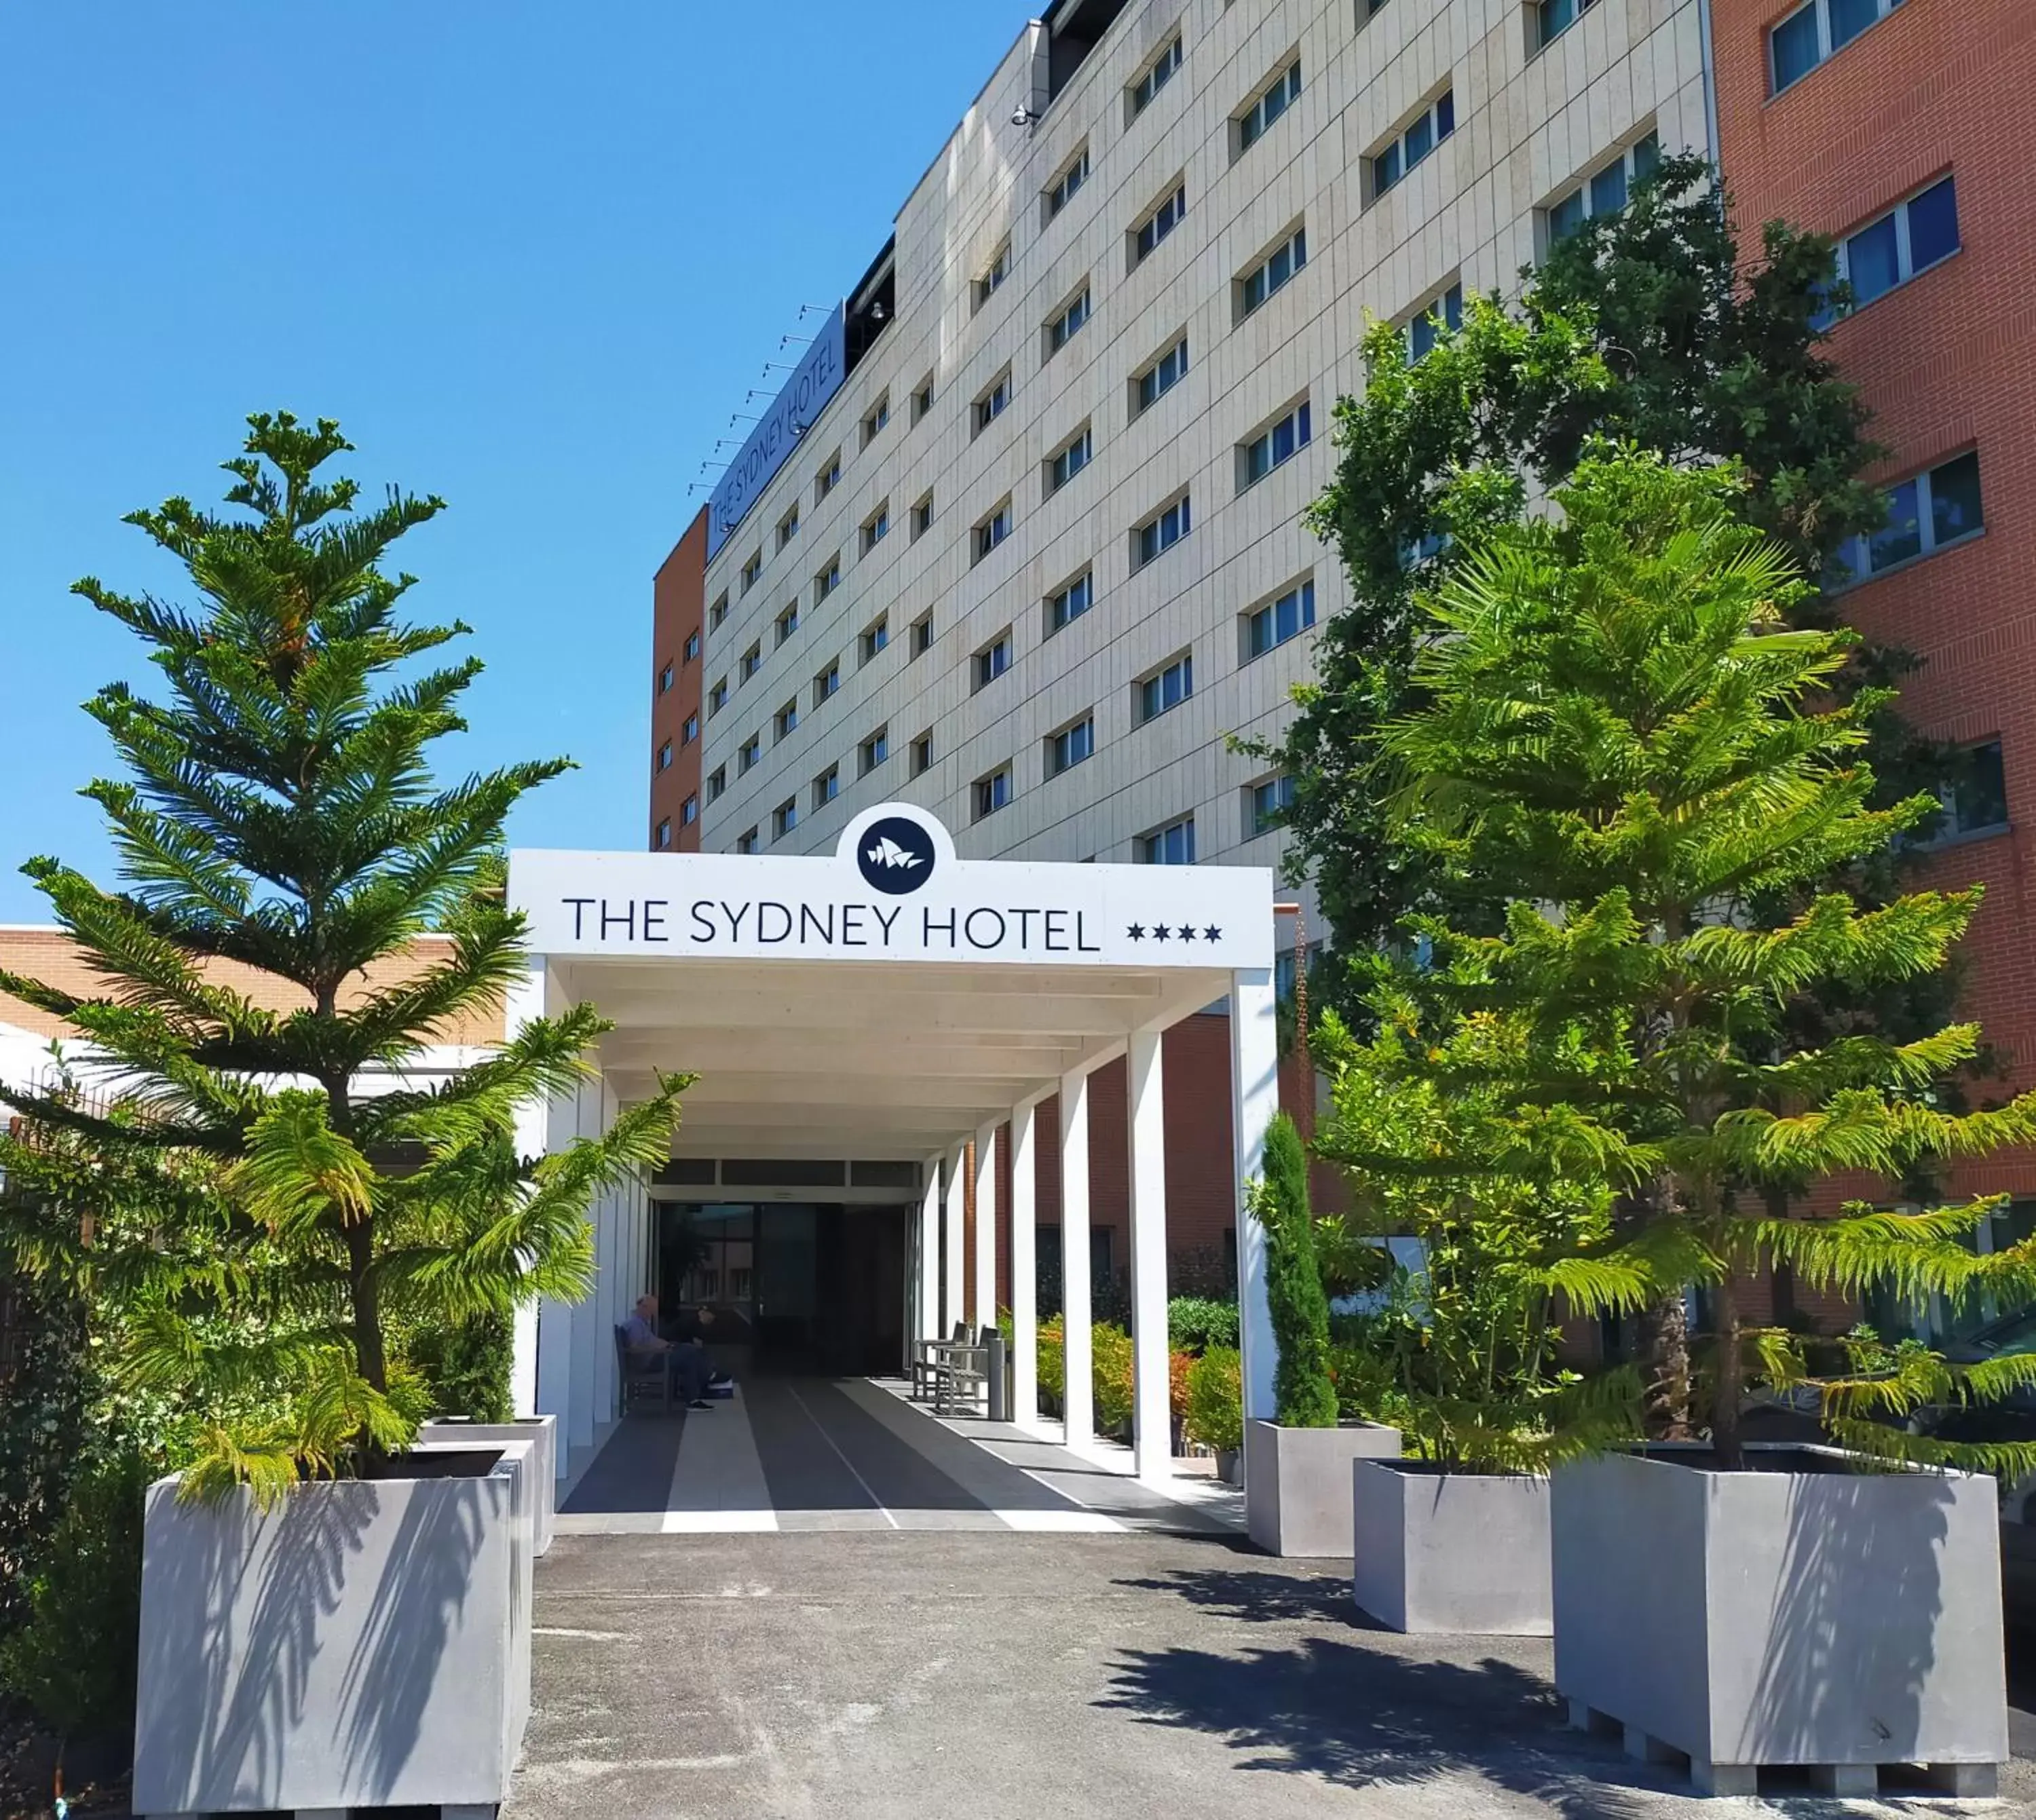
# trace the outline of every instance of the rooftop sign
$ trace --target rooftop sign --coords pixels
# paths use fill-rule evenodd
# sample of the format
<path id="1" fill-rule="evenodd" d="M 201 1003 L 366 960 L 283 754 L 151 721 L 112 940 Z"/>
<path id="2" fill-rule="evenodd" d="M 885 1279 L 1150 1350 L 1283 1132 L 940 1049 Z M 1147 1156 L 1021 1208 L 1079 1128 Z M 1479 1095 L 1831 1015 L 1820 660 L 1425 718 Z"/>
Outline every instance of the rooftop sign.
<path id="1" fill-rule="evenodd" d="M 805 354 L 715 487 L 710 498 L 707 556 L 711 560 L 843 381 L 846 372 L 843 307 L 838 303 L 828 315 Z"/>
<path id="2" fill-rule="evenodd" d="M 1264 868 L 1076 865 L 958 860 L 947 829 L 924 809 L 893 802 L 865 811 L 849 823 L 832 857 L 775 857 L 664 853 L 518 850 L 511 854 L 508 901 L 529 916 L 532 950 L 553 955 L 916 961 L 1229 970 L 1271 968 L 1274 947 L 1272 875 Z"/>

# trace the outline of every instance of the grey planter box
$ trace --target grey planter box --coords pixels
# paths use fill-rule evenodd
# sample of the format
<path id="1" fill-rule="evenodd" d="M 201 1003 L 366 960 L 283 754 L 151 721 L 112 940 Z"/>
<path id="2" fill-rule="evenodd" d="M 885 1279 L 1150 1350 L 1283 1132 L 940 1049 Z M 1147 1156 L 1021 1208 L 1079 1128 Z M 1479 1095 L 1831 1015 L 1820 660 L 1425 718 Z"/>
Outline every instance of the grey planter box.
<path id="1" fill-rule="evenodd" d="M 1398 1458 L 1402 1442 L 1397 1429 L 1367 1423 L 1329 1428 L 1288 1428 L 1272 1422 L 1250 1419 L 1245 1424 L 1244 1468 L 1248 1532 L 1254 1544 L 1275 1555 L 1348 1558 L 1352 1540 L 1351 1471 L 1352 1460 L 1360 1457 Z"/>
<path id="2" fill-rule="evenodd" d="M 1550 1486 L 1546 1478 L 1446 1473 L 1425 1462 L 1358 1460 L 1352 1465 L 1353 1594 L 1359 1608 L 1399 1632 L 1544 1636 L 1552 1630 Z"/>
<path id="3" fill-rule="evenodd" d="M 419 1432 L 419 1442 L 459 1446 L 525 1441 L 531 1443 L 532 1483 L 535 1494 L 534 1553 L 541 1558 L 548 1553 L 553 1539 L 556 1499 L 557 1449 L 556 1416 L 548 1414 L 496 1425 L 454 1420 L 424 1422 Z"/>
<path id="4" fill-rule="evenodd" d="M 1861 1792 L 1875 1765 L 1925 1764 L 1961 1793 L 1987 1792 L 1988 1769 L 2008 1757 L 1996 1487 L 1992 1478 L 1965 1474 L 1853 1472 L 1836 1449 L 1773 1445 L 1748 1449 L 1763 1468 L 1730 1475 L 1703 1468 L 1700 1449 L 1680 1464 L 1666 1449 L 1593 1460 L 1556 1471 L 1551 1500 L 1555 1682 L 1579 1722 L 1617 1722 L 1635 1754 L 1686 1753 L 1699 1787 L 1721 1793 L 1751 1793 L 1760 1765 L 1812 1765 L 1837 1792 Z"/>
<path id="5" fill-rule="evenodd" d="M 527 1440 L 496 1449 L 423 1448 L 402 1464 L 432 1476 L 301 1484 L 266 1512 L 242 1489 L 213 1502 L 179 1504 L 175 1478 L 152 1486 L 145 1507 L 133 1813 L 159 1815 L 417 1805 L 490 1807 L 504 1799 L 529 1714 L 534 1445 Z"/>

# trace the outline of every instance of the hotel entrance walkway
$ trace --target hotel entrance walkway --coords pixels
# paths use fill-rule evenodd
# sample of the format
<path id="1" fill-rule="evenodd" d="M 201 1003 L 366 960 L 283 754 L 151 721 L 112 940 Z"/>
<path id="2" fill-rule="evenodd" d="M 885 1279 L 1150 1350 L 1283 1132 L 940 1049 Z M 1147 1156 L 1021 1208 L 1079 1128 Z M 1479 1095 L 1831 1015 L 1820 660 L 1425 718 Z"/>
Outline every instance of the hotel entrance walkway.
<path id="1" fill-rule="evenodd" d="M 944 1530 L 1069 1533 L 1152 1531 L 1228 1536 L 1242 1531 L 1242 1500 L 1221 1487 L 1185 1480 L 1171 1497 L 1130 1479 L 1129 1450 L 1101 1449 L 1082 1456 L 1009 1424 L 935 1419 L 907 1399 L 902 1381 L 756 1374 L 710 1411 L 632 1415 L 617 1425 L 560 1504 L 560 1534 L 727 1534 L 767 1532 Z"/>

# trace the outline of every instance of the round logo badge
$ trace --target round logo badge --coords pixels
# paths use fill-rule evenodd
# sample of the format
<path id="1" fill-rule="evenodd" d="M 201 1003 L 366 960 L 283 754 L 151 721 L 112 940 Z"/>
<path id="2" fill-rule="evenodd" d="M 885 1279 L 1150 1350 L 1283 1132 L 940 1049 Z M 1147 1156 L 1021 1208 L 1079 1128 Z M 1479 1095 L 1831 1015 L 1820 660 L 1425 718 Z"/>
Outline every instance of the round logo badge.
<path id="1" fill-rule="evenodd" d="M 931 837 L 921 824 L 901 816 L 888 816 L 877 821 L 863 831 L 858 843 L 857 860 L 862 878 L 875 891 L 900 896 L 922 887 L 935 869 L 936 857 Z"/>

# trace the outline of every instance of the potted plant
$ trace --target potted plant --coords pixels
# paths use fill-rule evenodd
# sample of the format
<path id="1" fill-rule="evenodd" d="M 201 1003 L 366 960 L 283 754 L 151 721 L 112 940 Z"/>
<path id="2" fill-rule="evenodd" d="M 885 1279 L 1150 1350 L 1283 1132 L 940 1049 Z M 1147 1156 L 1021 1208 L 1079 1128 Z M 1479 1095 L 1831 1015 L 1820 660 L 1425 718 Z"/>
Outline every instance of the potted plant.
<path id="1" fill-rule="evenodd" d="M 1238 1483 L 1242 1425 L 1241 1358 L 1235 1346 L 1212 1343 L 1190 1362 L 1186 1373 L 1183 1425 L 1186 1438 L 1211 1449 L 1216 1456 L 1218 1476 L 1227 1483 Z"/>
<path id="2" fill-rule="evenodd" d="M 1336 1390 L 1328 1370 L 1329 1312 L 1315 1257 L 1306 1153 L 1292 1119 L 1282 1112 L 1271 1121 L 1265 1140 L 1264 1175 L 1251 1185 L 1251 1210 L 1266 1234 L 1268 1299 L 1276 1348 L 1274 1419 L 1246 1420 L 1243 1434 L 1247 1527 L 1252 1542 L 1269 1552 L 1284 1556 L 1340 1556 L 1350 1547 L 1350 1463 L 1359 1456 L 1397 1457 L 1401 1443 L 1397 1430 L 1371 1422 L 1340 1423 Z"/>
<path id="3" fill-rule="evenodd" d="M 502 902 L 500 858 L 504 816 L 564 761 L 521 764 L 435 788 L 427 748 L 463 726 L 457 703 L 479 669 L 473 660 L 390 678 L 465 629 L 408 624 L 396 611 L 411 579 L 380 571 L 391 544 L 439 505 L 394 492 L 379 510 L 356 511 L 355 485 L 319 474 L 346 445 L 331 422 L 304 426 L 287 415 L 253 417 L 223 514 L 176 499 L 132 519 L 190 572 L 198 600 L 187 609 L 81 582 L 77 592 L 141 636 L 168 685 L 160 703 L 115 684 L 92 702 L 131 775 L 89 787 L 111 824 L 126 888 L 108 893 L 52 859 L 29 863 L 94 986 L 0 974 L 0 988 L 66 1021 L 89 1046 L 81 1063 L 122 1090 L 110 1107 L 58 1092 L 7 1091 L 17 1111 L 108 1159 L 192 1157 L 187 1185 L 147 1238 L 95 1267 L 122 1279 L 124 1321 L 107 1339 L 126 1383 L 205 1413 L 205 1429 L 183 1470 L 149 1488 L 144 1519 L 134 1802 L 142 1814 L 496 1803 L 503 1799 L 529 1708 L 530 1576 L 537 1498 L 529 1442 L 413 1445 L 429 1394 L 401 1348 L 404 1336 L 585 1291 L 594 1266 L 586 1213 L 592 1196 L 667 1155 L 680 1080 L 620 1116 L 606 1135 L 533 1162 L 515 1144 L 517 1109 L 579 1086 L 603 1025 L 588 1006 L 522 1023 L 469 1066 L 454 1066 L 432 1048 L 489 1027 L 524 967 L 521 919 Z"/>
<path id="4" fill-rule="evenodd" d="M 1884 1284 L 1901 1297 L 2026 1291 L 2036 1273 L 2036 1244 L 1981 1255 L 1963 1242 L 1999 1197 L 1899 1208 L 1939 1162 L 2036 1138 L 2036 1098 L 1963 1112 L 1953 1077 L 1978 1052 L 1970 1025 L 1902 1038 L 1868 1022 L 1812 1042 L 1790 1020 L 1808 1000 L 1929 983 L 1978 907 L 1978 891 L 1891 893 L 1872 877 L 1892 841 L 1936 812 L 1934 797 L 1879 802 L 1863 751 L 1882 693 L 1840 687 L 1852 635 L 1789 625 L 1803 590 L 1786 558 L 1741 522 L 1740 476 L 1601 450 L 1554 495 L 1562 516 L 1505 523 L 1463 556 L 1428 605 L 1433 633 L 1418 665 L 1419 703 L 1389 730 L 1404 835 L 1503 911 L 1495 934 L 1431 925 L 1446 994 L 1491 1034 L 1480 1071 L 1441 1051 L 1438 1085 L 1481 1080 L 1512 1095 L 1516 1148 L 1545 1166 L 1567 1157 L 1619 1191 L 1612 1242 L 1584 1254 L 1593 1274 L 1650 1298 L 1646 1392 L 1653 1430 L 1680 1445 L 1612 1453 L 1557 1467 L 1550 1496 L 1556 1683 L 1581 1718 L 1624 1725 L 1633 1747 L 1687 1754 L 1702 1786 L 1750 1792 L 1763 1765 L 1809 1765 L 1830 1786 L 1859 1789 L 1886 1763 L 1923 1763 L 1966 1792 L 1984 1788 L 2007 1750 L 1994 1471 L 2027 1471 L 2030 1447 L 1962 1445 L 1909 1427 L 1929 1407 L 1984 1401 L 2027 1380 L 2026 1360 L 1952 1365 L 1917 1343 L 1853 1347 L 1853 1364 L 1819 1385 L 1827 1446 L 1750 1445 L 1742 1427 L 1748 1389 L 1811 1381 L 1800 1337 L 1751 1318 L 1744 1287 L 1774 1259 L 1805 1283 L 1853 1296 Z M 1884 1183 L 1885 1204 L 1793 1217 L 1803 1189 L 1844 1170 Z"/>

